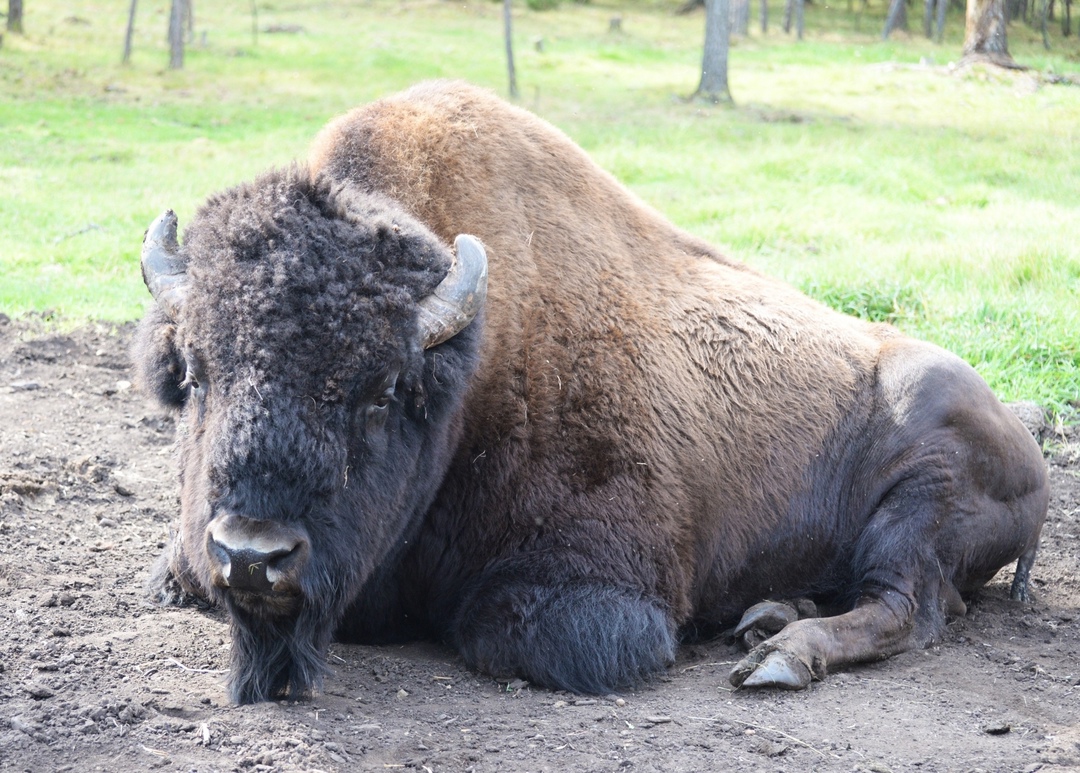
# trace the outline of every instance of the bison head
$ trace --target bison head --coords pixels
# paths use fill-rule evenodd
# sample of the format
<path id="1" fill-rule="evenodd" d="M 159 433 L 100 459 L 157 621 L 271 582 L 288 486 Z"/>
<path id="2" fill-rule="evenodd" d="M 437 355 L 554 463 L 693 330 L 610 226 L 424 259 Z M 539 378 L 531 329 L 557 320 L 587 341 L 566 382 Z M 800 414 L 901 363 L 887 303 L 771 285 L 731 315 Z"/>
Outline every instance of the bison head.
<path id="1" fill-rule="evenodd" d="M 223 605 L 231 615 L 233 640 L 230 694 L 238 702 L 304 697 L 319 685 L 328 643 L 344 611 L 374 570 L 400 553 L 436 494 L 461 429 L 461 402 L 476 359 L 480 325 L 471 323 L 484 303 L 487 259 L 478 240 L 458 237 L 456 258 L 431 232 L 390 202 L 310 177 L 302 168 L 275 172 L 211 199 L 198 213 L 178 247 L 175 215 L 166 211 L 145 234 L 142 261 L 144 279 L 156 302 L 140 326 L 134 354 L 142 386 L 180 414 L 177 445 L 181 480 L 181 526 L 159 568 L 160 589 L 175 586 Z"/>

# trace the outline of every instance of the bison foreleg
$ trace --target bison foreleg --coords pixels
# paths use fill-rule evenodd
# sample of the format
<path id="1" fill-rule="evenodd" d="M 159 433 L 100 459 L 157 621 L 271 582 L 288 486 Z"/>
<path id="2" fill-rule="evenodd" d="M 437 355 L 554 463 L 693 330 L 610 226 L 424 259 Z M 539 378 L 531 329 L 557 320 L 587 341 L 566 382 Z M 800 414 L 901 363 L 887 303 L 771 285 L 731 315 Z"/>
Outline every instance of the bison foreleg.
<path id="1" fill-rule="evenodd" d="M 786 625 L 779 633 L 753 648 L 732 670 L 729 679 L 737 687 L 776 687 L 786 689 L 803 689 L 814 679 L 823 679 L 830 665 L 835 665 L 881 659 L 910 648 L 913 606 L 904 595 L 893 591 L 887 591 L 875 597 L 865 596 L 852 611 L 833 617 L 797 620 Z"/>
<path id="2" fill-rule="evenodd" d="M 472 587 L 457 615 L 451 636 L 470 667 L 497 677 L 519 676 L 541 686 L 589 694 L 602 694 L 637 685 L 673 662 L 676 640 L 672 618 L 657 601 L 639 592 L 585 579 L 539 578 L 529 581 L 529 569 L 504 569 L 485 573 Z"/>

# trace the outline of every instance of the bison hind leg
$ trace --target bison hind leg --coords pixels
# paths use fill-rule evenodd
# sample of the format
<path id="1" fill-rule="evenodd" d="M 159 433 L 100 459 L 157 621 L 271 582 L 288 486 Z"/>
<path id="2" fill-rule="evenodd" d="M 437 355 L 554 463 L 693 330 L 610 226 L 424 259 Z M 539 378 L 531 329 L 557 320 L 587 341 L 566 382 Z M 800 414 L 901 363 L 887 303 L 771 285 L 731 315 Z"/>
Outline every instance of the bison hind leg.
<path id="1" fill-rule="evenodd" d="M 466 597 L 454 621 L 451 637 L 469 667 L 499 677 L 519 676 L 541 686 L 584 694 L 604 694 L 638 685 L 673 663 L 676 644 L 675 627 L 670 615 L 656 601 L 636 591 L 591 580 L 577 580 L 543 583 L 509 579 L 507 571 L 483 576 Z"/>

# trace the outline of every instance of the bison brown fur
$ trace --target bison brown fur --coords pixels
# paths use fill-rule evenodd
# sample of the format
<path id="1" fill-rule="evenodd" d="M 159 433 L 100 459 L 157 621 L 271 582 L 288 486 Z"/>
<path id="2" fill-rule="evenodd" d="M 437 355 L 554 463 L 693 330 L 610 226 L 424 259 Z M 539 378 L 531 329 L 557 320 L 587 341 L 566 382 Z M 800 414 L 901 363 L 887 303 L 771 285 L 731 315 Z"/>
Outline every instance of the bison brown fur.
<path id="1" fill-rule="evenodd" d="M 1046 473 L 1038 446 L 968 365 L 938 348 L 834 312 L 680 231 L 621 187 L 552 126 L 469 85 L 442 82 L 423 85 L 344 115 L 321 132 L 305 164 L 269 173 L 208 200 L 175 245 L 171 215 L 153 226 L 144 245 L 144 271 L 157 300 L 140 326 L 135 353 L 142 388 L 180 413 L 181 526 L 154 573 L 153 593 L 165 602 L 192 594 L 225 606 L 234 628 L 230 694 L 237 702 L 308 696 L 318 687 L 329 641 L 384 642 L 430 636 L 453 644 L 472 668 L 580 692 L 603 693 L 638 684 L 671 663 L 678 640 L 722 631 L 752 607 L 739 631 L 765 630 L 731 676 L 736 685 L 801 687 L 838 666 L 887 656 L 934 640 L 965 597 L 1019 558 L 1014 596 L 1023 598 L 1047 503 Z M 470 250 L 482 257 L 486 246 L 487 293 L 476 278 L 457 295 L 475 304 L 467 313 L 443 292 Z M 794 604 L 810 598 L 836 615 L 798 620 L 756 603 Z M 429 310 L 454 324 L 441 338 L 430 333 Z"/>

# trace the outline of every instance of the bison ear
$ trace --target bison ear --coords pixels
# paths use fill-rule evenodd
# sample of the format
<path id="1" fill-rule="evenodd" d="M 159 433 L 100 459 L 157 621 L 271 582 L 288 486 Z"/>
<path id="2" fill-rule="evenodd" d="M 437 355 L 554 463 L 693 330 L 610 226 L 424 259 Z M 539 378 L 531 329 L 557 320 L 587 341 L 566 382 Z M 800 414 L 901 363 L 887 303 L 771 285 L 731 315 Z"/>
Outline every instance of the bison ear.
<path id="1" fill-rule="evenodd" d="M 154 304 L 139 325 L 134 338 L 131 351 L 134 364 L 136 383 L 142 392 L 154 398 L 167 408 L 178 409 L 185 403 L 187 392 L 181 385 L 186 375 L 186 363 L 176 344 L 176 326 L 161 305 Z"/>
<path id="2" fill-rule="evenodd" d="M 469 325 L 486 301 L 488 275 L 486 251 L 478 238 L 462 233 L 455 241 L 456 256 L 447 275 L 431 294 L 420 302 L 419 323 L 422 347 L 427 349 L 447 341 Z"/>

